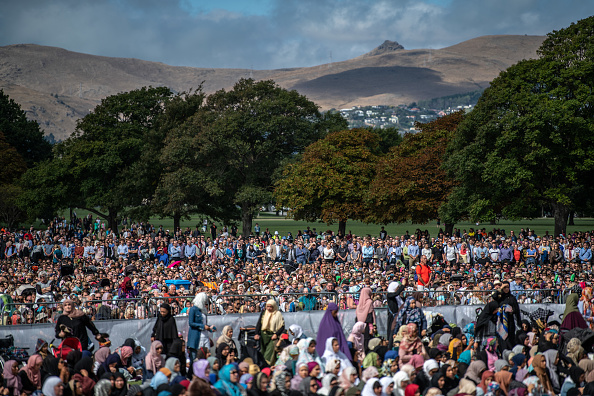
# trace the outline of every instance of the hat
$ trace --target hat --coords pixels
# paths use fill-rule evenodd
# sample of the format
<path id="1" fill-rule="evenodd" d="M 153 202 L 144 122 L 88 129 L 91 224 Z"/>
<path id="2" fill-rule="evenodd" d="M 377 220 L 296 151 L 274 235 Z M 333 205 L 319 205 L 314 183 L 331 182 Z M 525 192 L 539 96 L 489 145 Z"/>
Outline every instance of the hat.
<path id="1" fill-rule="evenodd" d="M 49 344 L 46 341 L 40 338 L 39 337 L 36 344 L 36 348 L 35 351 L 38 352 L 42 349 L 43 346 Z"/>
<path id="2" fill-rule="evenodd" d="M 253 376 L 260 372 L 260 368 L 255 364 L 250 364 L 248 372 Z"/>
<path id="3" fill-rule="evenodd" d="M 501 281 L 498 279 L 496 279 L 493 283 L 493 285 L 497 285 L 501 284 Z"/>

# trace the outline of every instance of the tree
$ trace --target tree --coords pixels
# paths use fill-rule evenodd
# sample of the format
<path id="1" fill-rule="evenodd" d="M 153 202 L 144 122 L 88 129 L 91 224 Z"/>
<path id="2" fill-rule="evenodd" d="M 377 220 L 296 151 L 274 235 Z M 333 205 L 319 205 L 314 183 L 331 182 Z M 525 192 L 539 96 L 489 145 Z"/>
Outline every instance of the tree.
<path id="1" fill-rule="evenodd" d="M 173 217 L 175 230 L 179 229 L 181 218 L 189 219 L 191 214 L 203 214 L 211 218 L 227 222 L 239 216 L 236 206 L 230 203 L 233 199 L 221 199 L 222 191 L 215 181 L 218 177 L 211 173 L 220 171 L 212 168 L 210 177 L 206 177 L 201 170 L 202 162 L 196 154 L 201 150 L 198 138 L 199 129 L 191 126 L 191 118 L 199 112 L 203 105 L 206 96 L 200 88 L 191 93 L 173 98 L 167 105 L 167 109 L 163 116 L 160 128 L 164 130 L 165 139 L 157 154 L 162 170 L 151 204 L 151 208 L 153 212 L 163 217 L 168 216 Z M 219 172 L 218 176 L 225 176 Z"/>
<path id="2" fill-rule="evenodd" d="M 78 122 L 76 130 L 71 137 L 56 146 L 56 158 L 44 164 L 43 168 L 24 175 L 24 183 L 30 191 L 25 197 L 25 201 L 36 207 L 35 197 L 47 196 L 49 191 L 60 189 L 56 194 L 63 199 L 49 203 L 52 207 L 36 206 L 41 213 L 68 207 L 80 207 L 106 219 L 109 227 L 116 233 L 118 216 L 126 210 L 140 207 L 153 195 L 158 174 L 151 171 L 158 161 L 144 156 L 151 147 L 162 144 L 162 140 L 155 131 L 155 125 L 165 109 L 165 105 L 172 95 L 171 91 L 164 87 L 155 88 L 149 87 L 107 97 L 93 111 Z"/>
<path id="3" fill-rule="evenodd" d="M 38 162 L 50 158 L 52 154 L 52 147 L 50 143 L 44 139 L 43 131 L 41 131 L 37 122 L 32 120 L 28 120 L 25 113 L 18 104 L 0 89 L 0 130 L 4 135 L 6 141 L 10 146 L 14 147 L 29 168 Z"/>
<path id="4" fill-rule="evenodd" d="M 4 134 L 0 130 L 0 220 L 6 224 L 11 229 L 18 221 L 23 219 L 23 214 L 18 205 L 18 198 L 21 192 L 20 188 L 15 182 L 27 169 L 25 162 L 17 150 L 6 141 Z"/>
<path id="5" fill-rule="evenodd" d="M 474 109 L 459 127 L 448 149 L 448 157 L 445 165 L 450 176 L 457 178 L 460 183 L 453 191 L 443 211 L 455 217 L 468 217 L 478 220 L 490 220 L 500 215 L 511 219 L 535 216 L 543 204 L 553 208 L 556 235 L 565 232 L 569 210 L 575 205 L 575 185 L 591 186 L 591 173 L 594 167 L 594 96 L 591 89 L 594 84 L 594 17 L 590 17 L 561 30 L 550 33 L 539 50 L 540 59 L 523 61 L 511 67 L 496 78 L 485 92 Z"/>
<path id="6" fill-rule="evenodd" d="M 278 86 L 272 81 L 255 81 L 251 79 L 242 79 L 229 91 L 221 90 L 209 96 L 202 110 L 197 113 L 188 127 L 198 129 L 196 146 L 198 150 L 196 156 L 200 171 L 205 179 L 219 188 L 221 199 L 229 200 L 240 209 L 244 235 L 250 235 L 253 216 L 262 204 L 270 201 L 272 188 L 272 176 L 282 161 L 302 151 L 309 144 L 324 136 L 327 130 L 339 123 L 340 127 L 347 123 L 339 116 L 322 116 L 315 104 L 295 91 L 289 91 Z"/>
<path id="7" fill-rule="evenodd" d="M 385 154 L 389 152 L 391 148 L 397 146 L 402 143 L 403 137 L 398 128 L 394 127 L 389 127 L 385 128 L 376 128 L 370 129 L 374 132 L 380 137 L 381 141 L 379 146 L 382 153 Z"/>
<path id="8" fill-rule="evenodd" d="M 447 177 L 442 167 L 446 147 L 456 128 L 464 117 L 464 113 L 460 111 L 437 119 L 428 123 L 416 123 L 416 127 L 420 132 L 413 134 L 406 134 L 400 144 L 392 148 L 387 155 L 380 159 L 377 165 L 376 175 L 369 188 L 368 203 L 370 207 L 368 221 L 384 224 L 409 222 L 424 223 L 439 217 L 438 211 L 453 187 L 453 180 Z M 446 233 L 453 231 L 453 222 L 446 222 Z"/>
<path id="9" fill-rule="evenodd" d="M 320 220 L 328 224 L 339 222 L 339 234 L 345 235 L 347 219 L 362 220 L 367 217 L 365 197 L 373 176 L 378 156 L 380 139 L 377 134 L 366 129 L 354 129 L 330 133 L 324 138 L 308 146 L 296 162 L 288 165 L 283 172 L 283 176 L 275 185 L 275 197 L 279 206 L 289 208 L 289 215 L 297 220 L 315 221 Z"/>

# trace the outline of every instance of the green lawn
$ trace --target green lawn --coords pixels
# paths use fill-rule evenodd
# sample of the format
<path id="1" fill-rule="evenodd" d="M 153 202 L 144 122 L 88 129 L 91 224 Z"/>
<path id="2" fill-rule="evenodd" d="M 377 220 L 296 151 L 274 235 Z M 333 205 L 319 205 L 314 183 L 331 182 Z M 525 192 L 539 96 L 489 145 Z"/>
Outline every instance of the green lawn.
<path id="1" fill-rule="evenodd" d="M 262 213 L 253 221 L 258 223 L 263 231 L 267 228 L 273 233 L 278 230 L 281 235 L 291 232 L 295 235 L 299 229 L 314 228 L 318 231 L 332 230 L 337 233 L 338 224 L 328 225 L 318 222 L 295 221 L 282 216 L 276 216 L 271 213 Z M 496 224 L 481 223 L 478 227 L 487 229 L 500 228 L 505 229 L 508 235 L 510 230 L 518 231 L 522 228 L 534 229 L 537 235 L 542 235 L 547 231 L 552 235 L 554 228 L 554 218 L 539 218 L 530 220 L 516 221 L 501 220 Z M 425 224 L 414 224 L 410 223 L 396 224 L 390 224 L 385 227 L 389 235 L 402 235 L 408 230 L 412 235 L 418 227 L 422 230 L 429 230 L 430 235 L 435 235 L 438 229 L 436 221 Z M 350 230 L 355 235 L 378 235 L 381 225 L 367 224 L 357 221 L 349 221 L 346 226 L 347 234 Z M 575 220 L 575 226 L 568 226 L 569 232 L 594 230 L 594 218 L 581 218 Z M 169 218 L 162 219 L 154 218 L 149 221 L 156 226 L 163 225 L 165 229 L 171 229 L 173 225 L 173 220 Z M 189 220 L 181 221 L 182 228 L 189 227 L 194 228 L 197 224 L 201 224 L 202 217 L 197 216 Z M 476 223 L 462 222 L 456 224 L 455 227 L 461 229 L 477 228 Z M 78 217 L 85 216 L 87 211 L 77 210 Z M 68 210 L 63 214 L 68 217 Z M 237 225 L 241 232 L 241 224 Z"/>

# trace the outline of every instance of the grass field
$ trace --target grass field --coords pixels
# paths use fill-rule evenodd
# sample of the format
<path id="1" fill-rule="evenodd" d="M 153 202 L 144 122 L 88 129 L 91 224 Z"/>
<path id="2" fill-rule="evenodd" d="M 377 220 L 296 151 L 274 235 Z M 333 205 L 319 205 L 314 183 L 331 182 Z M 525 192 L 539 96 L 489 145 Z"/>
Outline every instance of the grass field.
<path id="1" fill-rule="evenodd" d="M 338 224 L 328 225 L 318 222 L 295 221 L 284 216 L 276 216 L 272 213 L 262 213 L 253 221 L 261 226 L 262 233 L 267 227 L 271 233 L 278 231 L 282 236 L 291 231 L 294 236 L 299 229 L 314 228 L 319 232 L 327 230 L 338 231 Z M 554 230 L 554 218 L 538 218 L 530 220 L 516 221 L 502 220 L 493 225 L 486 223 L 478 224 L 479 229 L 485 227 L 488 231 L 494 228 L 504 229 L 509 234 L 510 230 L 518 231 L 522 228 L 529 228 L 534 230 L 537 235 L 543 235 L 547 230 L 551 235 Z M 436 235 L 438 230 L 437 221 L 425 224 L 414 224 L 410 223 L 396 224 L 389 224 L 384 227 L 389 235 L 402 235 L 408 230 L 412 235 L 417 228 L 429 231 L 430 235 Z M 348 221 L 346 225 L 347 234 L 350 230 L 354 235 L 378 235 L 382 225 L 372 224 L 367 224 L 357 221 Z M 594 230 L 594 218 L 575 218 L 575 226 L 568 226 L 568 232 L 583 231 L 589 231 Z M 149 221 L 156 226 L 162 225 L 166 229 L 171 229 L 173 225 L 173 220 L 169 218 L 154 218 Z M 188 227 L 194 228 L 203 221 L 201 217 L 197 216 L 189 220 L 181 221 L 182 230 Z M 455 228 L 463 229 L 477 228 L 476 223 L 462 222 L 456 224 Z M 76 210 L 78 216 L 85 216 L 88 212 Z M 241 224 L 237 225 L 241 233 Z M 63 215 L 68 216 L 67 212 Z"/>

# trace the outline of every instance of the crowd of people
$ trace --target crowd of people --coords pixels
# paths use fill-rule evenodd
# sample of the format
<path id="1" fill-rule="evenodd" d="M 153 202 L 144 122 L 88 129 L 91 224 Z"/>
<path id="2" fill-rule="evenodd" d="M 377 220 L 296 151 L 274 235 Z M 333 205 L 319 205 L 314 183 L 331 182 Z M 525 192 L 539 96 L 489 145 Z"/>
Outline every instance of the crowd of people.
<path id="1" fill-rule="evenodd" d="M 275 299 L 267 300 L 254 329 L 249 329 L 248 342 L 239 343 L 231 325 L 224 328 L 216 340 L 208 323 L 208 293 L 200 292 L 194 296 L 188 312 L 189 333 L 184 338 L 179 331 L 170 305 L 166 302 L 160 303 L 158 316 L 152 328 L 150 345 L 143 345 L 135 338 L 128 338 L 120 345 L 112 345 L 108 334 L 100 333 L 89 316 L 70 298 L 62 302 L 64 309 L 56 320 L 55 336 L 63 341 L 60 348 L 55 348 L 42 339 L 38 340 L 33 354 L 22 368 L 17 360 L 5 361 L 0 389 L 2 395 L 27 396 L 220 396 L 487 396 L 594 395 L 594 360 L 590 360 L 594 335 L 580 309 L 585 303 L 584 295 L 592 296 L 592 288 L 584 283 L 576 283 L 570 290 L 562 323 L 550 319 L 553 312 L 542 308 L 521 314 L 508 280 L 493 290 L 491 298 L 475 321 L 463 327 L 441 321 L 428 324 L 423 311 L 423 290 L 406 295 L 404 284 L 392 280 L 387 294 L 390 316 L 387 334 L 379 334 L 371 287 L 361 288 L 352 329 L 348 335 L 344 333 L 339 306 L 332 302 L 328 304 L 315 334 L 306 334 L 298 324 L 287 325 Z M 99 346 L 96 352 L 87 332 L 94 336 Z"/>
<path id="2" fill-rule="evenodd" d="M 61 303 L 67 296 L 77 303 L 92 320 L 157 317 L 162 301 L 170 303 L 174 315 L 186 315 L 193 296 L 202 290 L 210 294 L 209 314 L 261 312 L 270 296 L 275 298 L 282 312 L 324 309 L 332 302 L 344 309 L 357 307 L 360 289 L 365 285 L 371 286 L 375 307 L 387 306 L 387 289 L 391 280 L 403 283 L 408 290 L 424 290 L 424 305 L 487 304 L 493 290 L 506 280 L 510 281 L 512 291 L 520 303 L 547 302 L 563 302 L 572 284 L 591 280 L 591 233 L 581 232 L 568 235 L 536 235 L 530 230 L 508 231 L 499 229 L 455 230 L 453 235 L 446 235 L 440 228 L 433 237 L 427 230 L 393 237 L 382 227 L 377 236 L 338 235 L 309 228 L 284 235 L 255 226 L 253 235 L 240 236 L 235 227 L 199 226 L 173 232 L 145 223 L 125 224 L 119 234 L 105 228 L 105 224 L 89 216 L 70 221 L 55 218 L 45 230 L 2 230 L 0 245 L 2 324 L 53 323 L 64 309 Z"/>

